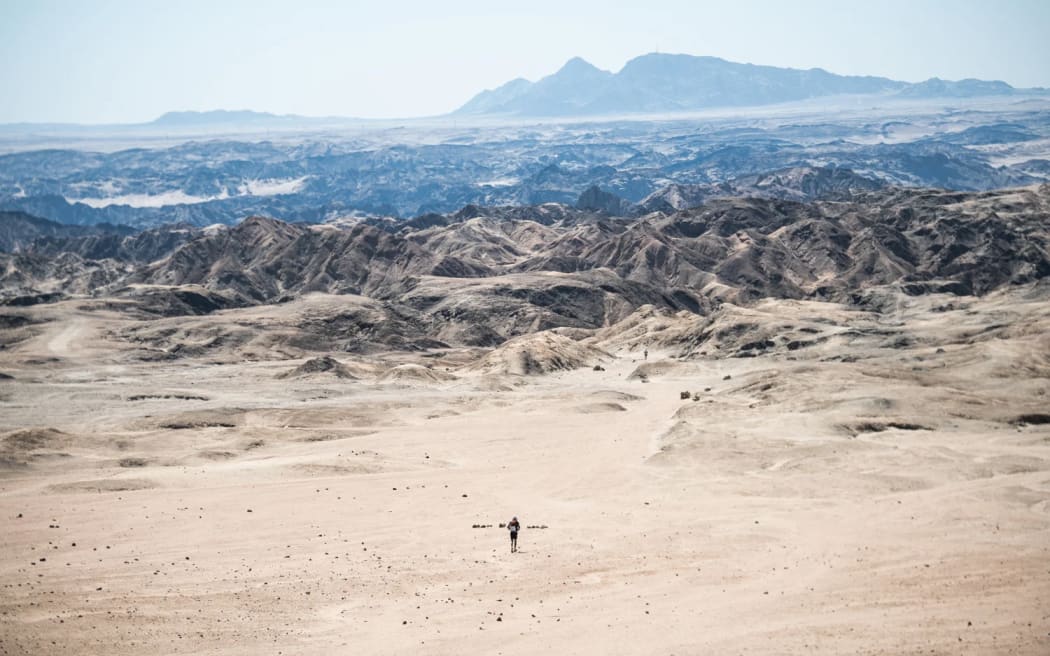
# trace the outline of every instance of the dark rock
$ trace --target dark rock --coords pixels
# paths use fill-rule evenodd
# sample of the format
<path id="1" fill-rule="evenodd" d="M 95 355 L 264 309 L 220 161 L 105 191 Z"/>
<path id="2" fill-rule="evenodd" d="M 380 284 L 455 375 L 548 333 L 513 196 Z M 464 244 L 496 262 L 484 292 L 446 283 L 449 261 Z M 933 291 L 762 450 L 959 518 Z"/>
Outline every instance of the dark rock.
<path id="1" fill-rule="evenodd" d="M 17 296 L 5 299 L 0 299 L 0 306 L 19 307 L 25 307 L 43 304 L 55 303 L 66 298 L 65 294 L 58 292 L 52 292 L 50 293 L 43 293 Z"/>
<path id="2" fill-rule="evenodd" d="M 1031 413 L 1020 415 L 1011 421 L 1012 424 L 1021 426 L 1024 425 L 1043 425 L 1050 424 L 1050 414 L 1042 413 Z"/>
<path id="3" fill-rule="evenodd" d="M 356 380 L 358 378 L 352 374 L 348 368 L 330 356 L 323 356 L 309 359 L 291 371 L 278 374 L 277 378 L 285 379 L 288 378 L 297 378 L 320 374 L 327 374 L 342 379 Z"/>
<path id="4" fill-rule="evenodd" d="M 596 186 L 592 186 L 583 192 L 577 200 L 575 205 L 578 209 L 598 211 L 611 216 L 622 216 L 630 212 L 631 204 L 613 193 L 604 191 Z"/>

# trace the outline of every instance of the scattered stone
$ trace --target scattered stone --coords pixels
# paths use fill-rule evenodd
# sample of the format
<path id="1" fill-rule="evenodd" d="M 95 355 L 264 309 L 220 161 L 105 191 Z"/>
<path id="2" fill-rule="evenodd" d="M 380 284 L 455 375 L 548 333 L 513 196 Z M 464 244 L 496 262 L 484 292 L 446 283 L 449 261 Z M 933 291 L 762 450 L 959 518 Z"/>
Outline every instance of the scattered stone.
<path id="1" fill-rule="evenodd" d="M 161 424 L 159 427 L 163 429 L 176 430 L 183 430 L 205 428 L 236 428 L 235 424 L 225 421 L 219 421 L 202 420 L 198 421 L 174 421 Z"/>
<path id="2" fill-rule="evenodd" d="M 680 399 L 685 400 L 691 399 L 691 395 L 692 395 L 690 391 L 687 390 L 685 391 L 680 392 Z"/>
<path id="3" fill-rule="evenodd" d="M 1020 415 L 1010 422 L 1017 426 L 1030 425 L 1041 425 L 1050 424 L 1050 414 L 1035 413 L 1034 413 Z"/>

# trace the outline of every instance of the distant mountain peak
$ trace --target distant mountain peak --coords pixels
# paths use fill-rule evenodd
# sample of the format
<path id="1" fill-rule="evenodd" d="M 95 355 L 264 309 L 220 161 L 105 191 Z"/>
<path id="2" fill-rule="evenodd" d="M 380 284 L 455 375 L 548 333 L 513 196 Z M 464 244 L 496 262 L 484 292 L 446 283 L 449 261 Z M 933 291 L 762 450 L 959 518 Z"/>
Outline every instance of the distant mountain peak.
<path id="1" fill-rule="evenodd" d="M 567 73 L 588 72 L 594 72 L 607 73 L 607 71 L 603 71 L 581 57 L 577 56 L 567 61 L 555 75 L 559 75 Z"/>
<path id="2" fill-rule="evenodd" d="M 556 72 L 533 83 L 519 78 L 493 91 L 482 92 L 454 113 L 459 114 L 490 114 L 532 116 L 587 116 L 638 113 L 658 113 L 692 111 L 716 107 L 762 106 L 839 95 L 874 95 L 910 97 L 969 97 L 1013 94 L 1016 90 L 1004 82 L 967 79 L 955 82 L 935 78 L 915 84 L 872 76 L 837 75 L 821 68 L 797 69 L 731 62 L 717 57 L 651 52 L 630 59 L 617 74 L 602 70 L 580 57 L 572 57 Z"/>
<path id="3" fill-rule="evenodd" d="M 542 79 L 535 84 L 541 87 L 558 84 L 578 85 L 596 84 L 600 85 L 604 84 L 610 79 L 614 77 L 613 73 L 601 69 L 579 57 L 574 57 L 566 62 L 557 72 Z"/>
<path id="4" fill-rule="evenodd" d="M 249 110 L 231 110 L 217 109 L 219 110 L 197 111 L 191 110 L 167 112 L 151 122 L 152 125 L 187 126 L 194 125 L 232 123 L 242 124 L 248 122 L 284 120 L 301 118 L 294 115 L 278 115 L 267 112 L 260 112 Z"/>
<path id="5" fill-rule="evenodd" d="M 635 57 L 631 59 L 625 64 L 625 68 L 633 64 L 646 63 L 656 63 L 678 61 L 693 61 L 697 60 L 715 63 L 732 63 L 727 60 L 718 57 L 707 55 L 692 55 L 680 53 L 650 52 Z"/>

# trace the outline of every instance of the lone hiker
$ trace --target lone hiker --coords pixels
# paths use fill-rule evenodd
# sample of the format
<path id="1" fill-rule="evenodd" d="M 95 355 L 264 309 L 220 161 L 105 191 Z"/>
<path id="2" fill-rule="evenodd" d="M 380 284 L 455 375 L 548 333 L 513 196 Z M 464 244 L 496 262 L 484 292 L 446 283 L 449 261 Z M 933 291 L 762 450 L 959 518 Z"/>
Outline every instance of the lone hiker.
<path id="1" fill-rule="evenodd" d="M 511 548 L 511 553 L 517 552 L 517 540 L 518 532 L 520 529 L 520 524 L 516 515 L 507 525 L 510 534 Z"/>

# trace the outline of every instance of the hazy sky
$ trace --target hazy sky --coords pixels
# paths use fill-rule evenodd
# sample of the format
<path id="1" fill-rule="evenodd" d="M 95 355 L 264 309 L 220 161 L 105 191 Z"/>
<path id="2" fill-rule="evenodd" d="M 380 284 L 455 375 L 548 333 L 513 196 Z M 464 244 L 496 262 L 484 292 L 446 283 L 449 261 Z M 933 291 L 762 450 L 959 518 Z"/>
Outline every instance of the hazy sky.
<path id="1" fill-rule="evenodd" d="M 790 0 L 723 0 L 716 2 L 646 0 L 629 9 L 608 7 L 606 1 L 399 1 L 133 0 L 0 0 L 0 122 L 141 122 L 176 109 L 247 109 L 318 116 L 403 117 L 433 115 L 450 111 L 478 92 L 520 76 L 535 80 L 556 70 L 569 58 L 579 55 L 601 68 L 617 71 L 632 57 L 653 51 L 719 56 L 734 61 L 802 68 L 820 67 L 839 74 L 872 74 L 916 82 L 930 77 L 1002 79 L 1016 86 L 1050 86 L 1050 0 Z"/>

